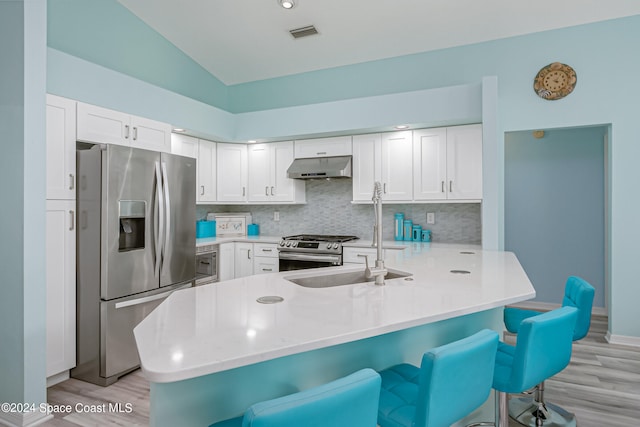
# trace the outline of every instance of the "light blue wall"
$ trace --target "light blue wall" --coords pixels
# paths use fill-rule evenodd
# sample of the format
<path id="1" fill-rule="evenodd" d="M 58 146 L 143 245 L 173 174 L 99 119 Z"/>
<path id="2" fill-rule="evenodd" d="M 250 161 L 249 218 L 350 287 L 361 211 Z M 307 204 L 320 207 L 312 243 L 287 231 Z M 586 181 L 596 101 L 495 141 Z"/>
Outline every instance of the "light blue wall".
<path id="1" fill-rule="evenodd" d="M 605 260 L 605 192 L 604 163 L 605 155 L 604 138 L 608 131 L 606 126 L 575 129 L 548 130 L 542 139 L 535 139 L 530 132 L 515 132 L 506 134 L 505 149 L 505 249 L 515 252 L 535 287 L 537 301 L 559 304 L 562 300 L 566 278 L 570 275 L 578 275 L 596 287 L 594 306 L 604 308 Z"/>
<path id="2" fill-rule="evenodd" d="M 208 104 L 228 109 L 228 90 L 225 85 L 163 37 L 148 26 L 115 0 L 48 0 L 48 46 L 158 86 Z M 100 81 L 94 79 L 94 85 Z M 140 96 L 133 92 L 131 96 Z"/>
<path id="3" fill-rule="evenodd" d="M 0 270 L 2 274 L 2 297 L 0 301 L 0 402 L 31 403 L 39 404 L 46 401 L 45 377 L 45 323 L 46 319 L 45 256 L 43 237 L 45 233 L 45 142 L 46 0 L 19 1 L 0 2 L 0 55 L 3 59 L 0 63 L 0 126 L 4 141 L 0 158 L 0 189 L 5 207 L 0 214 Z M 0 419 L 20 425 L 23 418 L 32 422 L 41 417 L 40 413 L 25 414 L 2 412 Z"/>
<path id="4" fill-rule="evenodd" d="M 483 81 L 483 76 L 497 76 L 495 87 L 497 98 L 490 106 L 495 110 L 495 121 L 482 117 L 489 126 L 495 126 L 495 140 L 488 141 L 483 153 L 485 162 L 490 162 L 492 181 L 484 187 L 483 222 L 488 211 L 499 219 L 491 221 L 492 233 L 487 238 L 503 239 L 503 212 L 504 132 L 511 131 L 603 124 L 611 124 L 610 172 L 611 198 L 610 212 L 611 296 L 610 330 L 613 334 L 640 337 L 640 324 L 635 320 L 636 301 L 640 300 L 640 287 L 633 285 L 636 275 L 634 270 L 636 243 L 640 237 L 640 230 L 635 226 L 640 200 L 632 196 L 636 191 L 635 184 L 640 178 L 636 159 L 640 157 L 636 107 L 640 94 L 640 81 L 636 77 L 640 69 L 640 56 L 635 53 L 640 35 L 640 16 L 626 18 L 409 56 L 229 87 L 229 111 L 246 113 L 238 116 L 238 137 L 253 135 L 269 138 L 261 131 L 274 130 L 280 135 L 294 135 L 301 132 L 301 128 L 327 130 L 331 129 L 360 128 L 359 112 L 352 112 L 353 123 L 345 123 L 345 118 L 338 115 L 318 115 L 323 105 L 350 106 L 353 98 L 388 94 L 392 97 L 402 92 L 474 84 Z M 550 102 L 538 98 L 532 91 L 533 76 L 541 67 L 553 61 L 569 63 L 578 72 L 578 85 L 573 94 L 562 100 Z M 298 118 L 304 117 L 305 126 L 275 113 L 295 111 Z M 50 86 L 73 86 L 72 82 L 52 82 L 50 74 Z M 105 97 L 102 87 L 94 87 L 94 91 Z M 81 7 L 73 19 L 83 19 Z M 227 108 L 216 99 L 212 101 L 216 107 Z M 483 112 L 488 110 L 483 97 Z"/>
<path id="5" fill-rule="evenodd" d="M 169 123 L 176 127 L 197 130 L 201 137 L 224 141 L 233 139 L 235 131 L 235 120 L 233 114 L 199 101 L 99 65 L 54 49 L 50 47 L 47 52 L 47 92 L 54 94 L 116 110 Z"/>

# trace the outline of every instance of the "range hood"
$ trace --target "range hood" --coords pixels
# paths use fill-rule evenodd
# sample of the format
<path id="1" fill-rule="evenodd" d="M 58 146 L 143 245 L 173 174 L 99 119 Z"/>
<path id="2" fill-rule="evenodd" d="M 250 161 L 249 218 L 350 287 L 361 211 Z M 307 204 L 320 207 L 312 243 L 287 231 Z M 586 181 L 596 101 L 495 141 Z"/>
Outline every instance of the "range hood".
<path id="1" fill-rule="evenodd" d="M 301 158 L 295 159 L 288 169 L 287 174 L 288 178 L 301 179 L 341 178 L 350 178 L 352 175 L 352 156 L 335 156 L 333 157 Z"/>

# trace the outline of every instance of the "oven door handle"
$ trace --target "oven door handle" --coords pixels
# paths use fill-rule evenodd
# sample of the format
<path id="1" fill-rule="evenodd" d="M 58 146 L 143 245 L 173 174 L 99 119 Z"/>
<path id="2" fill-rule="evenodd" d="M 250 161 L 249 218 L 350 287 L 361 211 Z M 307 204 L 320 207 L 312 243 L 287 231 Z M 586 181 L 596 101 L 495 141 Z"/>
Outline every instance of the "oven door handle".
<path id="1" fill-rule="evenodd" d="M 279 259 L 285 260 L 304 261 L 330 262 L 335 263 L 340 263 L 340 255 L 318 255 L 300 254 L 292 253 L 280 252 Z"/>

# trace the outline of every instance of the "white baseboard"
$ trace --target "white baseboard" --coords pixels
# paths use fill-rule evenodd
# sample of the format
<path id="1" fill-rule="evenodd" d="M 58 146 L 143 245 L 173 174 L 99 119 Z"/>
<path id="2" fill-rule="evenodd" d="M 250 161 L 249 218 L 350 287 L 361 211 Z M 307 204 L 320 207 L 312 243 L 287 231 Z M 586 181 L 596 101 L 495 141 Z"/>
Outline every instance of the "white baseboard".
<path id="1" fill-rule="evenodd" d="M 67 380 L 70 378 L 69 372 L 68 370 L 51 376 L 46 379 L 46 387 L 48 388 L 52 386 Z"/>
<path id="2" fill-rule="evenodd" d="M 52 414 L 46 414 L 36 410 L 35 412 L 25 413 L 26 414 L 18 413 L 12 413 L 0 412 L 0 425 L 5 425 L 9 427 L 34 427 L 54 418 Z"/>
<path id="3" fill-rule="evenodd" d="M 640 337 L 617 335 L 613 335 L 608 330 L 604 337 L 609 344 L 622 345 L 636 347 L 640 347 Z M 512 305 L 512 306 L 520 308 L 542 311 L 549 311 L 560 307 L 560 305 L 556 304 L 533 301 L 525 301 Z M 592 311 L 592 315 L 608 316 L 607 310 L 603 307 L 594 307 Z"/>
<path id="4" fill-rule="evenodd" d="M 560 304 L 549 303 L 534 301 L 524 301 L 516 304 L 510 305 L 519 308 L 528 309 L 542 311 L 547 311 L 555 309 L 560 307 Z M 602 307 L 593 307 L 592 311 L 592 315 L 605 316 L 609 315 L 606 308 Z"/>
<path id="5" fill-rule="evenodd" d="M 605 335 L 605 340 L 611 344 L 631 346 L 636 347 L 640 347 L 640 337 L 625 336 L 619 335 L 614 335 L 609 332 L 608 331 Z"/>

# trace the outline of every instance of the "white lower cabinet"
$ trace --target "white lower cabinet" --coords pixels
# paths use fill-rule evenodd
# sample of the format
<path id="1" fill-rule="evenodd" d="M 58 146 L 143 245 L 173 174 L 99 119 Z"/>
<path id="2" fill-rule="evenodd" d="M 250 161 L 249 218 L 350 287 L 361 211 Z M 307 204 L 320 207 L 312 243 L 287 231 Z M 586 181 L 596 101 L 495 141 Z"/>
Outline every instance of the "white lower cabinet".
<path id="1" fill-rule="evenodd" d="M 254 256 L 253 251 L 253 243 L 239 242 L 235 242 L 235 278 L 238 278 L 253 275 L 253 260 Z"/>
<path id="2" fill-rule="evenodd" d="M 279 272 L 279 261 L 277 244 L 259 243 L 254 243 L 253 245 L 254 253 L 254 265 L 253 270 L 254 274 L 262 274 L 275 272 Z"/>
<path id="3" fill-rule="evenodd" d="M 222 243 L 219 245 L 218 262 L 218 281 L 230 280 L 235 278 L 235 243 L 231 242 L 226 243 Z"/>
<path id="4" fill-rule="evenodd" d="M 46 336 L 46 373 L 47 377 L 66 371 L 74 367 L 76 363 L 76 278 L 75 273 L 76 245 L 75 233 L 76 223 L 76 200 L 46 200 L 46 317 L 47 321 Z"/>

